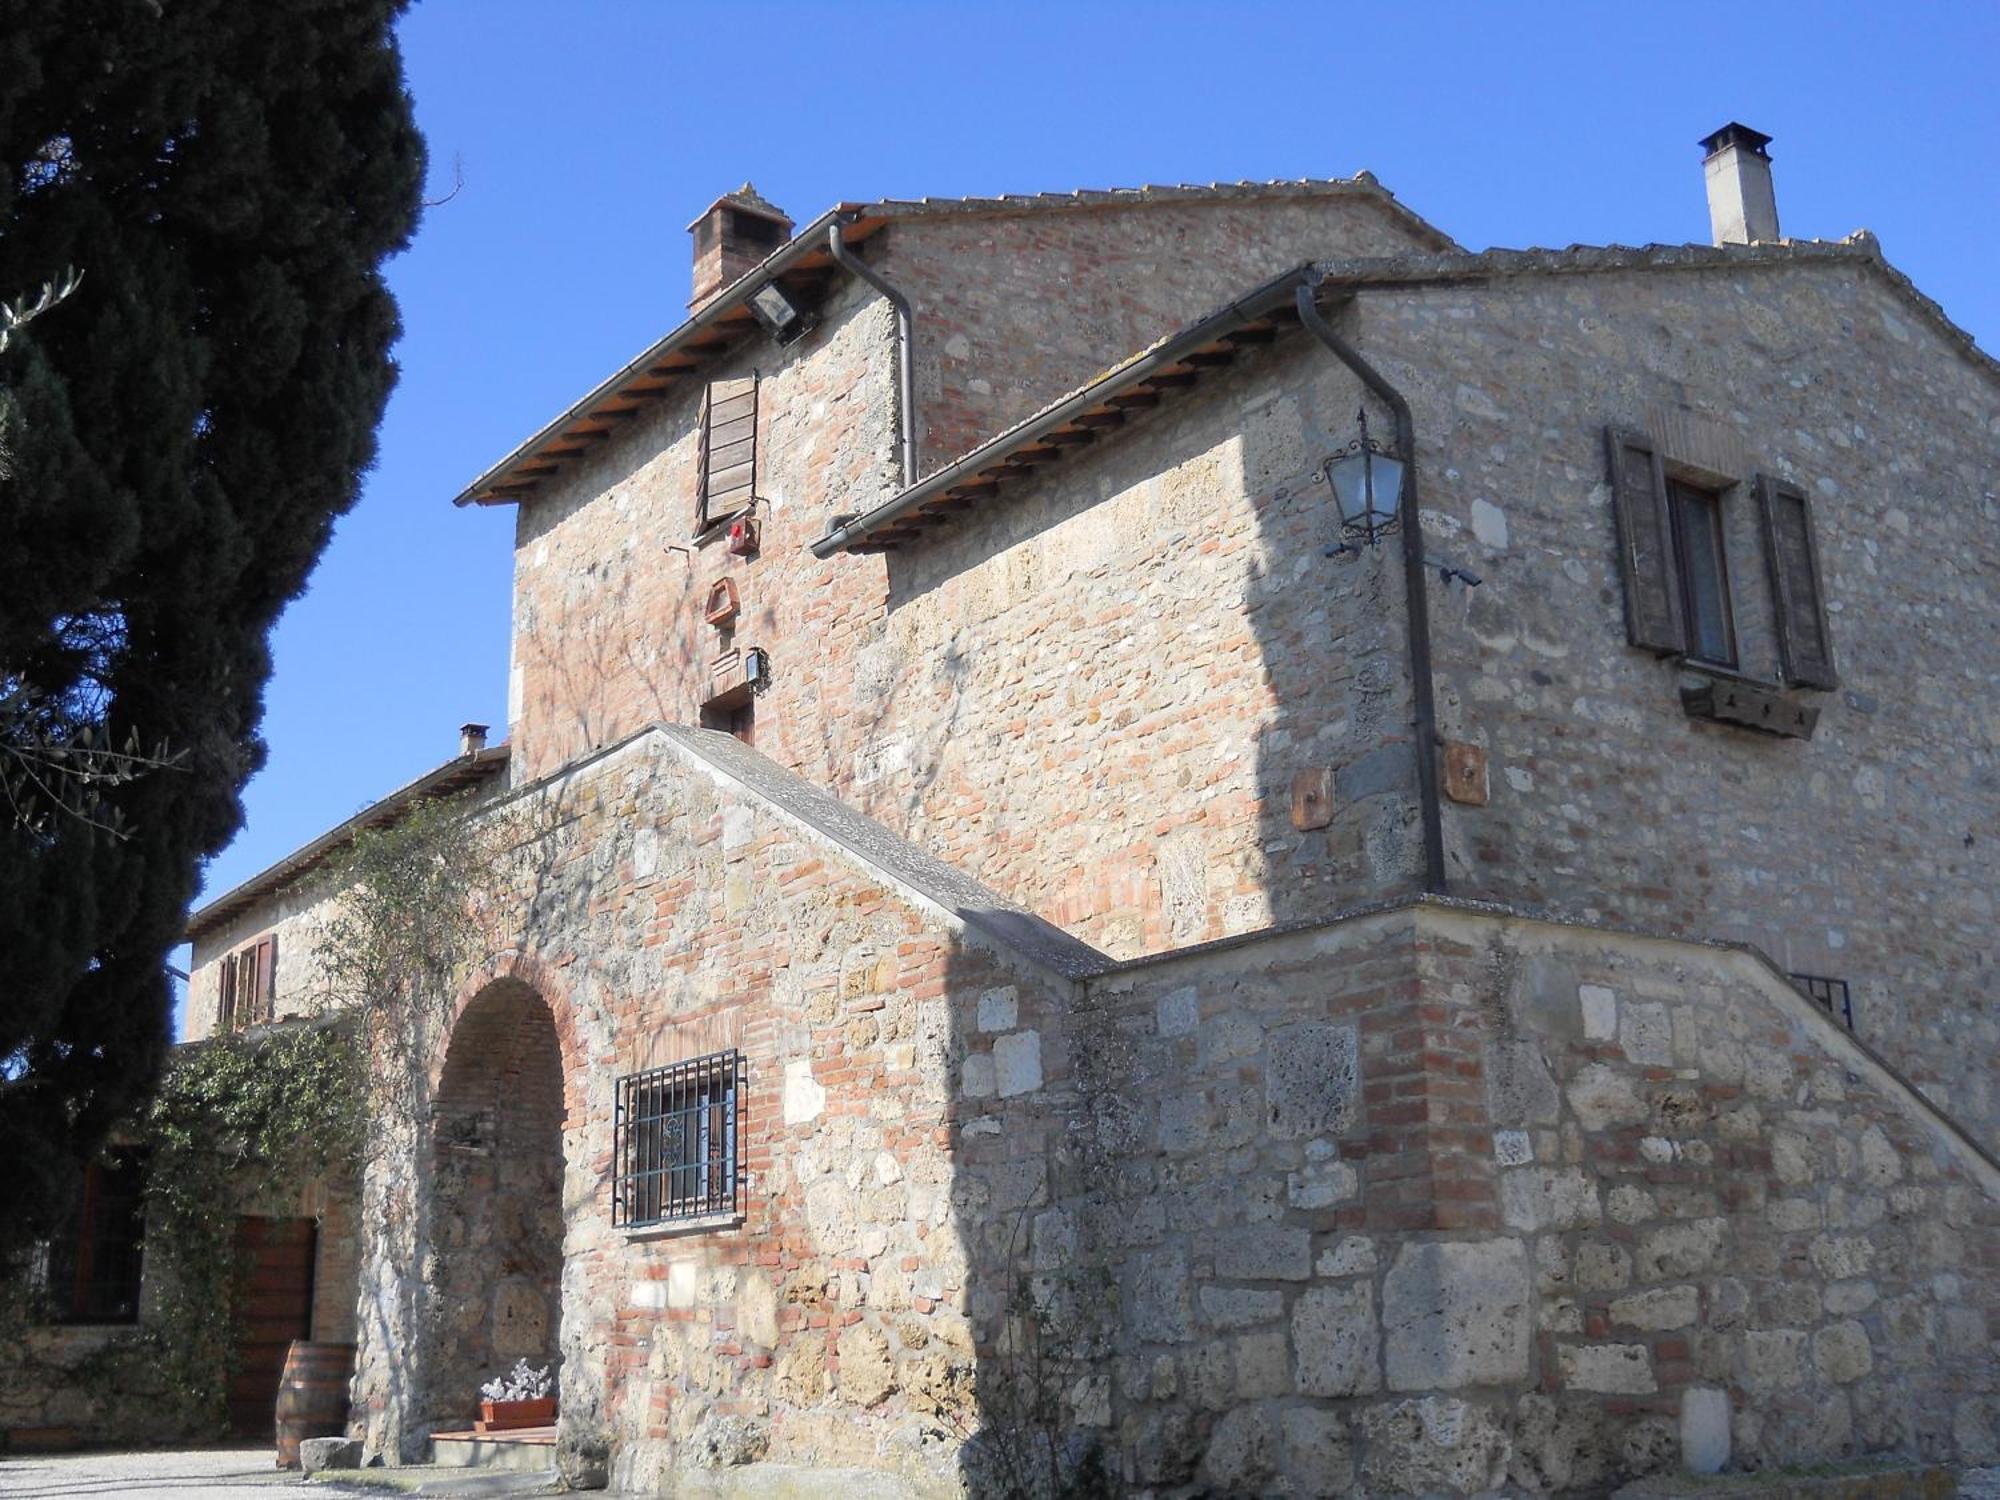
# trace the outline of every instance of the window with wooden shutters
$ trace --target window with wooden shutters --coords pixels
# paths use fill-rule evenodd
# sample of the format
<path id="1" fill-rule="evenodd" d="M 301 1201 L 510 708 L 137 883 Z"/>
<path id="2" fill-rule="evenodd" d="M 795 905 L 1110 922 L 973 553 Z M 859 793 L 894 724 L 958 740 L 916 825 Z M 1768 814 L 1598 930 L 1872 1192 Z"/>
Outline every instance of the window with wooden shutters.
<path id="1" fill-rule="evenodd" d="M 223 956 L 218 965 L 218 1004 L 215 1030 L 219 1034 L 226 1033 L 233 1029 L 236 1023 L 237 983 L 237 959 L 235 954 Z"/>
<path id="2" fill-rule="evenodd" d="M 1765 552 L 1773 593 L 1781 667 L 1787 683 L 1825 690 L 1838 686 L 1827 615 L 1822 572 L 1808 496 L 1797 486 L 1764 473 L 1757 480 Z"/>
<path id="3" fill-rule="evenodd" d="M 1632 644 L 1665 654 L 1683 654 L 1687 649 L 1682 587 L 1663 461 L 1650 437 L 1607 428 L 1606 435 L 1625 597 L 1628 638 Z"/>
<path id="4" fill-rule="evenodd" d="M 701 532 L 747 509 L 755 497 L 757 433 L 758 377 L 710 382 L 702 406 L 698 471 L 696 530 Z"/>
<path id="5" fill-rule="evenodd" d="M 238 952 L 234 1025 L 239 1028 L 253 1024 L 257 1018 L 255 1012 L 258 996 L 261 992 L 260 958 L 262 948 L 254 944 Z"/>
<path id="6" fill-rule="evenodd" d="M 254 1024 L 274 1020 L 276 967 L 276 935 L 271 933 L 254 944 L 255 959 L 256 990 L 250 1001 L 249 1022 Z"/>

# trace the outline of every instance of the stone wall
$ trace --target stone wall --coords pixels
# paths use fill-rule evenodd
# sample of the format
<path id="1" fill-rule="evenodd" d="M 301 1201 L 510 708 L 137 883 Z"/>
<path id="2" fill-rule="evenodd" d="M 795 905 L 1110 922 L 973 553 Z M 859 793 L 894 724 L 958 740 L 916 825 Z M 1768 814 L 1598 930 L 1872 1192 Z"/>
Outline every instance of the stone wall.
<path id="1" fill-rule="evenodd" d="M 1994 964 L 2000 845 L 1990 834 L 2000 783 L 2000 635 L 1995 635 L 2000 394 L 1993 374 L 1936 331 L 1868 263 L 1504 277 L 1478 287 L 1364 294 L 1349 333 L 1415 404 L 1429 547 L 1484 577 L 1480 589 L 1432 586 L 1440 724 L 1447 739 L 1475 744 L 1487 754 L 1490 802 L 1444 808 L 1453 891 L 1573 914 L 1757 944 L 1789 970 L 1847 979 L 1859 1032 L 1992 1146 L 2000 1141 L 2000 1099 L 1990 1061 L 2000 1048 L 2000 1019 L 1982 997 Z M 1770 599 L 1749 476 L 1760 468 L 1797 481 L 1812 495 L 1841 690 L 1793 693 L 1821 714 L 1808 742 L 1688 718 L 1675 665 L 1626 645 L 1602 432 L 1606 424 L 1654 432 L 1668 459 L 1740 481 L 1723 494 L 1744 672 L 1775 678 Z"/>
<path id="2" fill-rule="evenodd" d="M 1990 1309 L 1999 1304 L 2000 1171 L 1751 954 L 1429 906 L 1142 964 L 1090 984 L 1091 1006 L 1106 1006 L 1122 1163 L 1115 1193 L 1086 1193 L 1049 1211 L 1108 1261 L 1122 1294 L 1109 1413 L 1128 1478 L 1147 1492 L 1302 1493 L 1472 1493 L 1510 1482 L 1529 1492 L 1596 1491 L 1653 1469 L 1814 1463 L 1880 1453 L 1986 1461 L 2000 1432 Z"/>
<path id="3" fill-rule="evenodd" d="M 521 928 L 509 952 L 467 986 L 454 1022 L 429 1039 L 435 1080 L 464 1023 L 496 988 L 535 996 L 550 1010 L 564 1071 L 562 1215 L 561 1394 L 566 1455 L 609 1455 L 620 1482 L 648 1485 L 670 1470 L 760 1461 L 901 1473 L 921 1489 L 942 1485 L 972 1419 L 973 1348 L 966 1309 L 979 1293 L 967 1237 L 1017 1208 L 1028 1185 L 961 1198 L 950 1060 L 965 1035 L 1050 978 L 1044 966 L 979 935 L 1005 903 L 961 882 L 979 916 L 965 919 L 896 872 L 902 860 L 949 884 L 950 873 L 864 830 L 852 846 L 734 778 L 709 756 L 738 757 L 811 812 L 837 811 L 831 801 L 720 736 L 653 731 L 519 796 L 512 805 L 531 829 L 510 907 Z M 462 1261 L 468 1227 L 443 1195 L 418 1134 L 371 1163 L 357 1422 L 375 1451 L 417 1458 L 429 1429 L 456 1422 L 438 1403 L 456 1373 L 432 1334 L 423 1266 Z M 741 1225 L 632 1232 L 612 1225 L 612 1128 L 620 1076 L 729 1048 L 742 1052 L 746 1079 L 738 1130 L 746 1193 Z M 985 1093 L 1029 1091 L 1062 1067 L 1060 1055 L 1010 1023 L 1006 1062 Z M 1015 912 L 1060 952 L 1100 957 Z"/>
<path id="4" fill-rule="evenodd" d="M 1403 210 L 1372 181 L 1255 196 L 1073 208 L 934 210 L 892 223 L 879 267 L 912 300 L 922 470 L 941 467 L 1127 358 L 1274 276 L 1309 261 L 1441 249 L 1450 242 Z"/>
<path id="5" fill-rule="evenodd" d="M 562 1450 L 573 1469 L 601 1462 L 619 1483 L 757 1494 L 795 1471 L 917 1494 L 987 1493 L 1035 1434 L 1023 1403 L 1048 1396 L 1069 1450 L 1096 1447 L 1136 1493 L 1380 1492 L 1577 1491 L 1683 1464 L 1757 1467 L 1887 1453 L 1972 1461 L 1991 1452 L 1998 1172 L 1927 1105 L 1750 953 L 1431 904 L 1115 965 L 938 867 L 726 737 L 660 729 L 516 798 L 547 801 L 524 855 L 514 948 L 465 988 L 462 1017 L 501 987 L 547 1005 L 564 1067 Z M 744 1053 L 742 1222 L 629 1232 L 611 1224 L 611 1123 L 619 1074 L 732 1047 Z M 417 1267 L 450 1249 L 455 1216 L 433 1195 L 411 1241 L 388 1242 L 370 1214 L 359 1417 L 376 1450 L 419 1454 L 438 1375 L 409 1333 L 425 1313 Z M 384 1157 L 374 1202 L 424 1198 Z"/>

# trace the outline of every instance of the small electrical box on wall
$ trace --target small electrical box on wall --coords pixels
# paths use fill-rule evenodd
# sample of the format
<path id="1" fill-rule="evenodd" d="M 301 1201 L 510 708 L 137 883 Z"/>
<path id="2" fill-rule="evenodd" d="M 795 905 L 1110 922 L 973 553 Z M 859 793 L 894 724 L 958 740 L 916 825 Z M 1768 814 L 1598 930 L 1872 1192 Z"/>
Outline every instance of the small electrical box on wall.
<path id="1" fill-rule="evenodd" d="M 754 557 L 759 551 L 759 526 L 753 516 L 743 515 L 730 522 L 728 528 L 726 550 L 731 556 Z"/>

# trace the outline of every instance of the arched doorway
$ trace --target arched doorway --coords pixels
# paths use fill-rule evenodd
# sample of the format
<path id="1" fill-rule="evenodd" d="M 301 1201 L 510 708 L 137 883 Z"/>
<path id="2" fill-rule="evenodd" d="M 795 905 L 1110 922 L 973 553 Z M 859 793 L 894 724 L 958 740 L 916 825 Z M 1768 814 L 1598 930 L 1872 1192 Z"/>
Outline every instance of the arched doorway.
<path id="1" fill-rule="evenodd" d="M 466 1007 L 453 1030 L 433 1104 L 432 1139 L 431 1255 L 424 1269 L 433 1346 L 424 1419 L 431 1429 L 465 1427 L 477 1413 L 480 1386 L 523 1360 L 554 1367 L 559 1359 L 560 1282 L 562 1269 L 563 1073 L 559 1041 L 550 1009 L 530 986 L 509 978 L 487 986 Z"/>

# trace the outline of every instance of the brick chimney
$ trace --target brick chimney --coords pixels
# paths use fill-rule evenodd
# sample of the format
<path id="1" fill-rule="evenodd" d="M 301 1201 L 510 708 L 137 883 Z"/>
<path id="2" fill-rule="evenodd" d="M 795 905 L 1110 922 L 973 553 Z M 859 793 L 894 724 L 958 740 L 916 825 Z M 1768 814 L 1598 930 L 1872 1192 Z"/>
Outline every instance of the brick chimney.
<path id="1" fill-rule="evenodd" d="M 1765 148 L 1772 138 L 1733 121 L 1699 142 L 1707 152 L 1704 167 L 1713 243 L 1718 245 L 1755 243 L 1780 239 L 1770 159 Z"/>
<path id="2" fill-rule="evenodd" d="M 460 728 L 460 755 L 471 755 L 483 750 L 486 745 L 489 725 L 476 723 L 465 723 Z"/>
<path id="3" fill-rule="evenodd" d="M 764 199 L 748 181 L 737 190 L 718 199 L 688 226 L 693 238 L 693 293 L 688 307 L 696 309 L 783 244 L 790 236 L 794 223 L 783 211 Z"/>

